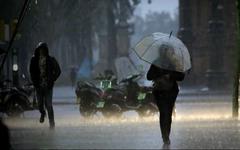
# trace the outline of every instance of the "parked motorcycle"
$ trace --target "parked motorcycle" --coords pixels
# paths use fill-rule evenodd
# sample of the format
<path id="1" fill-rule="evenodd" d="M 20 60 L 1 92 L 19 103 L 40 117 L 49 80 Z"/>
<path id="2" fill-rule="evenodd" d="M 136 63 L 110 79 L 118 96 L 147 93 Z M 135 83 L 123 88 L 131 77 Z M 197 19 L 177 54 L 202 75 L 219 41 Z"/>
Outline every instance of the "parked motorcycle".
<path id="1" fill-rule="evenodd" d="M 102 104 L 99 100 L 101 96 L 102 91 L 93 84 L 91 82 L 85 81 L 80 81 L 77 83 L 77 87 L 75 91 L 77 98 L 79 102 L 79 108 L 80 114 L 81 114 L 85 117 L 90 117 L 94 115 L 97 111 L 97 108 L 101 106 Z"/>
<path id="2" fill-rule="evenodd" d="M 9 116 L 18 116 L 22 113 L 27 110 L 32 110 L 31 104 L 29 100 L 28 96 L 25 91 L 17 87 L 9 86 L 8 85 L 9 82 L 12 82 L 9 80 L 5 80 L 0 82 L 1 86 L 0 87 L 0 112 L 5 113 Z"/>
<path id="3" fill-rule="evenodd" d="M 34 109 L 38 109 L 37 98 L 36 94 L 36 90 L 33 84 L 27 77 L 26 79 L 26 77 L 23 73 L 22 78 L 25 82 L 23 85 L 24 86 L 19 87 L 18 89 L 25 93 L 28 97 L 31 103 L 31 105 Z"/>
<path id="4" fill-rule="evenodd" d="M 77 84 L 76 92 L 77 98 L 78 103 L 79 101 L 79 105 L 80 113 L 85 117 L 89 117 L 93 115 L 98 111 L 102 113 L 105 117 L 116 116 L 121 116 L 121 108 L 120 108 L 118 103 L 115 101 L 109 100 L 112 99 L 113 94 L 114 96 L 119 93 L 117 88 L 115 88 L 117 85 L 116 79 L 111 71 L 107 70 L 102 74 L 104 75 L 100 74 L 94 79 L 97 83 L 98 84 L 94 84 L 87 81 L 79 81 Z"/>
<path id="5" fill-rule="evenodd" d="M 109 80 L 105 79 L 100 81 L 100 88 L 102 89 L 103 93 L 101 98 L 104 102 L 104 106 L 101 111 L 103 115 L 103 116 L 107 117 L 111 117 L 113 116 L 117 117 L 121 117 L 123 111 L 122 110 L 121 105 L 125 102 L 123 101 L 124 97 L 123 91 L 119 88 L 117 84 L 112 84 L 112 80 Z"/>
<path id="6" fill-rule="evenodd" d="M 133 75 L 128 78 L 123 80 L 120 84 L 116 84 L 116 82 L 113 82 L 113 78 L 111 78 L 104 76 L 100 76 L 94 79 L 100 82 L 98 87 L 94 84 L 86 81 L 79 81 L 77 85 L 76 92 L 77 97 L 79 100 L 79 105 L 80 112 L 84 117 L 88 117 L 94 115 L 97 111 L 102 112 L 103 116 L 108 117 L 114 116 L 118 117 L 122 116 L 122 113 L 130 110 L 134 110 L 141 116 L 149 116 L 153 115 L 158 112 L 157 106 L 155 105 L 151 91 L 151 88 L 147 87 L 143 87 L 139 86 L 136 79 L 140 76 L 138 75 Z"/>
<path id="7" fill-rule="evenodd" d="M 151 87 L 143 87 L 139 85 L 137 81 L 140 76 L 141 75 L 132 75 L 120 82 L 124 83 L 125 87 L 125 105 L 121 106 L 126 108 L 124 109 L 127 110 L 134 110 L 142 117 L 149 116 L 153 115 L 158 112 L 158 110 L 153 98 L 152 91 Z"/>

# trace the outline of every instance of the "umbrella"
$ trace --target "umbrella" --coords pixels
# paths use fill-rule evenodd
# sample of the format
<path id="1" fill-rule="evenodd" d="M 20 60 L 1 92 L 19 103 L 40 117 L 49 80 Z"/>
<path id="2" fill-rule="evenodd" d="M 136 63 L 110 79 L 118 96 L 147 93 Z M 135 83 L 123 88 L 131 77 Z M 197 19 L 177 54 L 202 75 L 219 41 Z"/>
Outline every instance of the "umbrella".
<path id="1" fill-rule="evenodd" d="M 131 78 L 132 77 L 136 75 L 139 75 L 140 73 L 134 65 L 135 64 L 131 63 L 130 59 L 127 57 L 120 57 L 115 60 L 115 65 L 117 73 L 118 82 L 123 81 L 125 79 Z"/>
<path id="2" fill-rule="evenodd" d="M 181 72 L 185 72 L 191 69 L 191 64 L 190 55 L 187 48 L 180 39 L 170 35 L 158 32 L 156 32 L 144 38 L 136 45 L 134 49 L 133 49 L 140 59 L 141 59 L 151 64 L 153 64 L 160 68 L 168 70 Z"/>

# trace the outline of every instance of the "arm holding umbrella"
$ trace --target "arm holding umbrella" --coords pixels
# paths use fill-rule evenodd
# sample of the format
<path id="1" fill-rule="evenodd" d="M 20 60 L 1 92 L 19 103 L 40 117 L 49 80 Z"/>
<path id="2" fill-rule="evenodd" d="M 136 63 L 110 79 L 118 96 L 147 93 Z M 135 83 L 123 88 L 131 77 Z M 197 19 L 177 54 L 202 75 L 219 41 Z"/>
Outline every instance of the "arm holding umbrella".
<path id="1" fill-rule="evenodd" d="M 154 65 L 151 65 L 151 66 L 147 74 L 147 80 L 153 80 L 153 81 L 158 79 L 159 78 L 163 77 L 161 76 L 166 76 L 166 75 L 170 77 L 172 79 L 176 81 L 182 81 L 184 79 L 185 75 L 184 73 L 179 72 L 175 71 L 171 71 L 163 69 L 160 68 Z"/>

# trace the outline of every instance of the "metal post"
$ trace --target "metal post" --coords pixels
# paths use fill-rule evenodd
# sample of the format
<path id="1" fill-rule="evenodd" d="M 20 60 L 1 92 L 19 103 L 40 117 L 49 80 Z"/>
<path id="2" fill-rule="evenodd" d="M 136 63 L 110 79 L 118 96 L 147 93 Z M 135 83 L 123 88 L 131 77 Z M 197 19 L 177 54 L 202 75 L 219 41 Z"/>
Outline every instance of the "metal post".
<path id="1" fill-rule="evenodd" d="M 233 92 L 232 107 L 232 117 L 234 118 L 238 118 L 239 112 L 239 99 L 238 101 L 239 93 L 239 81 L 240 73 L 239 75 L 240 71 L 240 0 L 237 0 L 237 6 L 238 16 L 237 20 L 238 26 L 238 35 L 237 39 L 238 45 L 236 51 L 236 57 L 237 55 L 236 62 L 237 65 L 236 66 L 234 78 Z"/>
<path id="2" fill-rule="evenodd" d="M 233 92 L 232 107 L 232 117 L 234 118 L 238 118 L 239 112 L 239 103 L 238 99 L 239 95 L 239 70 L 240 72 L 239 68 L 240 64 L 239 66 L 239 59 L 238 61 L 238 68 L 235 74 L 234 79 L 234 88 Z M 238 56 L 239 58 L 239 53 Z"/>

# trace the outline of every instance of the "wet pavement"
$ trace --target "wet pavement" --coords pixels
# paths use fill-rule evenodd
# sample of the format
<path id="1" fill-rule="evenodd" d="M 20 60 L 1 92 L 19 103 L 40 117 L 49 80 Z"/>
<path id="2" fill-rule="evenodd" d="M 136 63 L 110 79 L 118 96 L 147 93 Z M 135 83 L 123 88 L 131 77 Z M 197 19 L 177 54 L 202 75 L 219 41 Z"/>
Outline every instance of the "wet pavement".
<path id="1" fill-rule="evenodd" d="M 152 117 L 144 118 L 140 118 L 136 113 L 132 111 L 124 113 L 123 117 L 119 119 L 106 119 L 99 113 L 92 119 L 85 119 L 79 114 L 78 105 L 68 104 L 70 105 L 54 105 L 56 120 L 56 129 L 53 131 L 49 130 L 47 121 L 43 124 L 38 123 L 39 113 L 36 111 L 25 112 L 24 115 L 19 118 L 6 118 L 5 121 L 10 128 L 12 144 L 14 149 L 146 149 L 161 149 L 163 144 L 160 137 L 160 133 L 157 115 Z M 178 149 L 182 148 L 190 149 L 194 149 L 198 148 L 203 149 L 224 149 L 229 148 L 240 149 L 240 121 L 231 119 L 231 103 L 225 102 L 217 102 L 211 103 L 203 102 L 201 103 L 177 103 L 177 115 L 173 121 L 170 149 Z"/>

